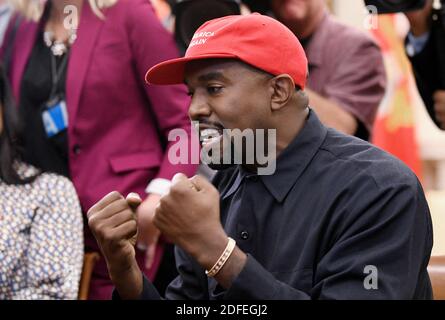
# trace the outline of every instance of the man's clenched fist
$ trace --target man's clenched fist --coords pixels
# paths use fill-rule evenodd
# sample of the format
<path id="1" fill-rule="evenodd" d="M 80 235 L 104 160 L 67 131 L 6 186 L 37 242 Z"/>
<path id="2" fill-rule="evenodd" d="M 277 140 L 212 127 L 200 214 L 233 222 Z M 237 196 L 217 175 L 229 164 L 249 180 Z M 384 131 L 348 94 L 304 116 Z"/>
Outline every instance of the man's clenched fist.
<path id="1" fill-rule="evenodd" d="M 169 193 L 161 198 L 160 202 L 156 210 L 154 218 L 154 223 L 164 235 L 177 245 L 194 257 L 200 262 L 201 257 L 209 258 L 213 264 L 224 249 L 227 242 L 227 237 L 221 224 L 220 219 L 219 194 L 215 187 L 203 177 L 198 176 L 188 179 L 184 174 L 178 174 L 173 178 L 171 188 Z"/>
<path id="2" fill-rule="evenodd" d="M 135 211 L 141 201 L 140 197 L 136 194 L 132 193 L 128 195 L 126 199 L 119 192 L 112 192 L 106 196 L 92 207 L 87 213 L 89 226 L 98 243 L 99 246 L 106 260 L 110 273 L 113 271 L 123 272 L 126 268 L 130 268 L 133 264 L 135 260 L 135 251 L 134 246 L 136 242 L 137 232 L 137 221 Z"/>

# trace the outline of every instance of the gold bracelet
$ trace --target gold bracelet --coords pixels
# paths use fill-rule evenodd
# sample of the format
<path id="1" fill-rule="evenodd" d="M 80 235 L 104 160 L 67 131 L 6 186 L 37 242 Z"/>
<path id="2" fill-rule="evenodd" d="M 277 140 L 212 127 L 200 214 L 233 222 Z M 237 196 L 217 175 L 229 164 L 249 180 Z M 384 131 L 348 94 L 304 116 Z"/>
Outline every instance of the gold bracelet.
<path id="1" fill-rule="evenodd" d="M 220 271 L 227 261 L 232 253 L 236 245 L 236 241 L 233 239 L 229 237 L 228 239 L 228 243 L 225 249 L 222 254 L 214 265 L 211 269 L 207 271 L 208 270 L 205 271 L 207 276 L 209 277 L 213 277 Z"/>

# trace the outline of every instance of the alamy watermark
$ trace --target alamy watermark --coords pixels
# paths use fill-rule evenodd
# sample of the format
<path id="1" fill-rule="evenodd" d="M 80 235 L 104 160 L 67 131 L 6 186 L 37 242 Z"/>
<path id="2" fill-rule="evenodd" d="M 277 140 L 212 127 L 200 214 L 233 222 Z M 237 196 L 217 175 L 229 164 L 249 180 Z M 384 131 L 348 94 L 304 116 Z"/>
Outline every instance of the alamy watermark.
<path id="1" fill-rule="evenodd" d="M 378 270 L 376 266 L 372 265 L 365 265 L 363 273 L 367 276 L 364 278 L 363 285 L 366 290 L 377 290 L 378 288 Z"/>
<path id="2" fill-rule="evenodd" d="M 77 30 L 79 23 L 79 17 L 78 8 L 74 5 L 68 5 L 64 7 L 64 13 L 66 16 L 63 23 L 65 29 L 72 31 Z"/>

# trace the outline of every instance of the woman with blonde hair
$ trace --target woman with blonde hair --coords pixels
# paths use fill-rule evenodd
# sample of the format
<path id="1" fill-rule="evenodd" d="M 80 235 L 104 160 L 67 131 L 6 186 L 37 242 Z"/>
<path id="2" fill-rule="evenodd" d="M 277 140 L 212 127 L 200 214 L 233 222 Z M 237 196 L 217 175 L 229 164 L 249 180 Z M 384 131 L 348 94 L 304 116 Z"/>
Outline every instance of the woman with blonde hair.
<path id="1" fill-rule="evenodd" d="M 168 188 L 171 179 L 176 172 L 183 172 L 191 176 L 196 170 L 196 165 L 172 164 L 167 157 L 169 149 L 175 142 L 168 142 L 168 134 L 172 129 L 181 128 L 190 133 L 190 122 L 187 115 L 188 101 L 185 86 L 145 86 L 144 79 L 145 72 L 156 63 L 177 56 L 177 50 L 172 38 L 157 19 L 150 0 L 13 0 L 14 4 L 20 16 L 12 20 L 4 41 L 3 58 L 8 65 L 8 73 L 25 127 L 25 160 L 44 171 L 56 172 L 70 178 L 74 183 L 84 213 L 104 195 L 114 190 L 125 194 L 134 191 L 147 196 L 137 212 L 140 223 L 137 258 L 147 276 L 158 284 L 161 291 L 174 275 L 171 271 L 175 264 L 162 259 L 165 249 L 170 257 L 171 246 L 166 244 L 152 223 L 154 210 L 160 197 Z M 90 299 L 102 299 L 111 297 L 112 285 L 109 279 L 104 259 L 100 259 L 94 270 L 90 288 Z M 86 251 L 99 251 L 91 233 L 85 228 Z"/>

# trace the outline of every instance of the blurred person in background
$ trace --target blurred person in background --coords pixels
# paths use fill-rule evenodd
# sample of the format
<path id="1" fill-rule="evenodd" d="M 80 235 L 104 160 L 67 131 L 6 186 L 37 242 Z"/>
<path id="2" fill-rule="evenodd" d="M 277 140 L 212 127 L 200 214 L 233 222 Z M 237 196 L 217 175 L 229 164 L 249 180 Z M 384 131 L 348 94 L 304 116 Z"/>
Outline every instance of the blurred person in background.
<path id="1" fill-rule="evenodd" d="M 197 28 L 205 22 L 216 18 L 231 15 L 237 15 L 241 13 L 241 0 L 175 0 L 172 8 L 172 12 L 175 16 L 174 27 L 174 34 L 177 45 L 183 56 Z"/>
<path id="2" fill-rule="evenodd" d="M 377 110 L 385 92 L 386 78 L 382 56 L 378 47 L 371 38 L 362 32 L 338 22 L 329 14 L 325 0 L 271 0 L 271 6 L 274 16 L 292 30 L 302 43 L 308 57 L 309 63 L 308 93 L 311 106 L 326 126 L 334 128 L 344 133 L 354 135 L 365 140 L 369 140 Z"/>
<path id="3" fill-rule="evenodd" d="M 173 32 L 174 24 L 174 17 L 172 14 L 172 5 L 174 4 L 175 0 L 168 0 L 170 1 L 162 0 L 151 0 L 151 2 L 155 10 L 156 14 L 158 18 L 161 22 L 164 27 L 170 32 L 172 33 Z"/>
<path id="4" fill-rule="evenodd" d="M 140 225 L 138 242 L 137 259 L 146 275 L 156 282 L 160 291 L 176 275 L 172 247 L 165 242 L 151 222 L 154 210 L 162 194 L 168 190 L 172 176 L 179 171 L 191 176 L 196 170 L 195 165 L 172 165 L 167 156 L 172 142 L 168 142 L 168 134 L 172 129 L 181 128 L 190 133 L 190 121 L 187 115 L 188 99 L 185 86 L 145 87 L 143 81 L 146 70 L 158 62 L 178 55 L 173 39 L 159 22 L 149 0 L 130 0 L 124 1 L 70 0 L 44 1 L 14 0 L 14 4 L 23 19 L 16 31 L 12 32 L 16 20 L 12 19 L 4 47 L 12 48 L 8 75 L 26 127 L 24 138 L 26 160 L 44 171 L 53 172 L 69 177 L 74 183 L 84 212 L 108 192 L 116 189 L 123 193 L 134 191 L 147 196 L 137 212 Z M 89 299 L 104 299 L 110 297 L 112 288 L 104 259 L 100 259 L 93 271 Z M 100 251 L 88 229 L 85 233 L 86 251 Z"/>
<path id="5" fill-rule="evenodd" d="M 442 71 L 445 66 L 444 56 L 445 54 L 445 8 L 443 8 L 443 1 L 438 1 L 433 11 L 433 0 L 427 0 L 423 9 L 405 13 L 410 23 L 410 31 L 407 37 L 406 44 L 407 54 L 413 66 L 415 76 L 419 92 L 427 108 L 428 113 L 439 128 L 445 130 L 445 78 Z"/>
<path id="6" fill-rule="evenodd" d="M 3 76 L 3 70 L 0 70 L 0 147 L 0 300 L 57 299 L 77 299 L 83 256 L 83 239 L 82 216 L 78 199 L 72 183 L 66 178 L 56 174 L 42 173 L 34 167 L 21 161 L 20 136 L 21 128 L 15 108 L 12 104 L 6 80 Z"/>

